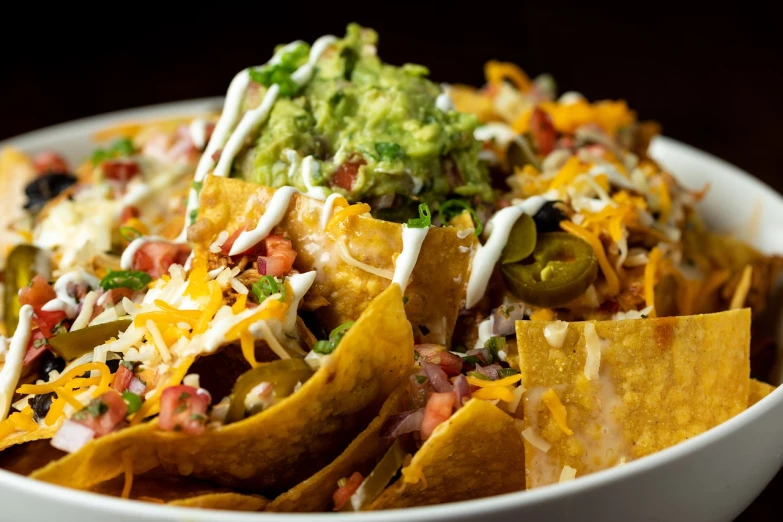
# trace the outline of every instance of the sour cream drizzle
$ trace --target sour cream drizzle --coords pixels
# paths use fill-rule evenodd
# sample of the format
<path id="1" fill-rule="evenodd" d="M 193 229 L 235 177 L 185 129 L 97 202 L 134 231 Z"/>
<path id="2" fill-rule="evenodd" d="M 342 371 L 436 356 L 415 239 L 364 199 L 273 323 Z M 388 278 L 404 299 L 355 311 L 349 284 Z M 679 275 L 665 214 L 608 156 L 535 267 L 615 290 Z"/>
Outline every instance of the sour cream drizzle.
<path id="1" fill-rule="evenodd" d="M 548 200 L 541 196 L 533 196 L 513 206 L 507 207 L 497 212 L 489 221 L 487 225 L 488 239 L 484 245 L 479 245 L 476 251 L 467 287 L 466 308 L 469 309 L 476 305 L 483 296 L 492 273 L 508 240 L 512 227 L 521 216 L 526 213 L 532 216 L 536 214 Z"/>
<path id="2" fill-rule="evenodd" d="M 250 134 L 267 119 L 279 95 L 279 88 L 276 84 L 269 87 L 259 107 L 245 113 L 237 126 L 242 106 L 242 102 L 250 82 L 249 69 L 243 69 L 233 79 L 227 92 L 223 111 L 197 167 L 194 179 L 199 184 L 214 167 L 213 175 L 226 177 L 236 156 Z M 309 61 L 292 74 L 292 78 L 298 85 L 303 86 L 311 80 L 315 64 L 326 49 L 338 39 L 328 34 L 318 39 L 311 48 Z M 198 207 L 198 191 L 191 187 L 187 204 L 185 225 L 178 239 L 179 242 L 186 242 L 186 231 L 190 221 L 190 216 Z M 283 47 L 267 64 L 277 64 L 284 54 L 302 43 L 301 41 L 295 41 Z M 219 160 L 216 165 L 214 155 L 221 150 Z"/>
<path id="3" fill-rule="evenodd" d="M 395 269 L 392 281 L 400 286 L 402 293 L 404 293 L 413 270 L 418 259 L 423 242 L 428 232 L 429 227 L 417 228 L 411 228 L 403 224 L 402 236 L 403 248 L 395 263 Z"/>
<path id="4" fill-rule="evenodd" d="M 320 228 L 323 230 L 325 230 L 327 224 L 333 213 L 334 205 L 335 201 L 343 195 L 335 192 L 330 195 L 326 200 L 323 207 L 319 222 Z"/>
<path id="5" fill-rule="evenodd" d="M 31 321 L 33 310 L 30 305 L 24 305 L 20 308 L 18 325 L 11 341 L 10 346 L 3 367 L 0 371 L 0 421 L 7 419 L 12 400 L 23 368 L 23 361 L 31 335 Z"/>
<path id="6" fill-rule="evenodd" d="M 298 189 L 288 186 L 277 189 L 269 203 L 265 212 L 258 222 L 257 226 L 252 230 L 242 232 L 233 244 L 229 254 L 231 256 L 244 252 L 257 244 L 262 240 L 267 237 L 274 227 L 282 220 L 292 198 L 294 194 L 299 193 Z"/>
<path id="7" fill-rule="evenodd" d="M 83 270 L 76 270 L 64 274 L 55 282 L 53 287 L 57 297 L 43 305 L 42 310 L 47 312 L 56 311 L 64 311 L 69 318 L 74 318 L 77 313 L 79 302 L 69 294 L 69 286 L 83 284 L 87 285 L 90 289 L 94 289 L 98 287 L 100 282 L 96 277 L 87 273 Z"/>
<path id="8" fill-rule="evenodd" d="M 160 236 L 144 236 L 135 239 L 126 247 L 121 257 L 120 263 L 123 270 L 130 270 L 132 267 L 133 261 L 136 254 L 146 243 L 155 242 L 162 242 L 172 244 L 177 244 L 177 241 L 172 241 Z"/>
<path id="9" fill-rule="evenodd" d="M 298 307 L 301 300 L 309 290 L 316 278 L 316 271 L 310 271 L 310 272 L 295 274 L 287 278 L 287 280 L 291 287 L 294 295 L 287 311 L 283 327 L 285 333 L 291 334 L 296 332 L 296 323 Z"/>

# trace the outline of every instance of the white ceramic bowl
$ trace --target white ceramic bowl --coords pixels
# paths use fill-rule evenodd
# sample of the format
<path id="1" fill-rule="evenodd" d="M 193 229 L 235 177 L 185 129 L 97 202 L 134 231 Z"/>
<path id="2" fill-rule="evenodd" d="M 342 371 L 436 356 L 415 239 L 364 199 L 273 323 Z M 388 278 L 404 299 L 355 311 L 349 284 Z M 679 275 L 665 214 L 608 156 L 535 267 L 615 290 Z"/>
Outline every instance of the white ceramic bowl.
<path id="1" fill-rule="evenodd" d="M 358 522 L 467 520 L 520 521 L 670 521 L 709 522 L 733 520 L 762 490 L 783 465 L 783 389 L 778 390 L 745 412 L 706 433 L 671 448 L 614 469 L 599 472 L 562 485 L 554 485 L 530 491 L 446 505 L 405 510 L 345 515 Z M 767 253 L 783 253 L 783 199 L 771 189 L 744 172 L 712 156 L 667 138 L 657 138 L 652 147 L 653 155 L 689 187 L 699 188 L 709 181 L 712 187 L 700 210 L 714 228 L 734 231 Z M 319 522 L 335 520 L 333 514 L 300 515 L 223 512 L 171 507 L 124 500 L 70 490 L 0 471 L 0 520 L 54 520 L 58 522 L 139 521 L 286 521 Z M 205 99 L 130 110 L 59 125 L 11 139 L 1 145 L 12 144 L 28 152 L 51 148 L 66 153 L 70 161 L 79 162 L 94 149 L 89 136 L 107 125 L 133 119 L 197 114 L 220 108 L 220 99 Z M 747 225 L 761 209 L 756 232 Z"/>

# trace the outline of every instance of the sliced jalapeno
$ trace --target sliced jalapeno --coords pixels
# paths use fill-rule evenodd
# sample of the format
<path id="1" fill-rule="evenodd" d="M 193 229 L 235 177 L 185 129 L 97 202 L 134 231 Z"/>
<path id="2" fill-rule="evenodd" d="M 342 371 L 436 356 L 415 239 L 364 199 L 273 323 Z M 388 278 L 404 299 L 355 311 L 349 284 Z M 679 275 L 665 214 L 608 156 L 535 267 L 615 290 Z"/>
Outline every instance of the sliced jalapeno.
<path id="1" fill-rule="evenodd" d="M 273 396 L 276 401 L 291 395 L 299 382 L 303 383 L 315 373 L 303 359 L 283 359 L 264 364 L 250 370 L 241 375 L 237 380 L 232 391 L 229 408 L 225 420 L 226 424 L 236 422 L 246 417 L 246 399 L 255 387 L 264 382 L 274 385 Z"/>
<path id="2" fill-rule="evenodd" d="M 535 249 L 531 257 L 520 263 L 500 265 L 507 286 L 513 295 L 531 305 L 551 308 L 564 305 L 584 293 L 597 277 L 598 267 L 594 252 L 589 244 L 575 236 L 564 232 L 552 232 L 539 235 Z"/>
<path id="3" fill-rule="evenodd" d="M 70 361 L 92 350 L 97 346 L 103 344 L 111 338 L 126 330 L 131 325 L 131 320 L 128 319 L 124 320 L 120 320 L 94 325 L 81 329 L 54 336 L 49 341 L 52 350 L 66 361 Z"/>
<path id="4" fill-rule="evenodd" d="M 20 289 L 28 285 L 35 275 L 40 275 L 48 279 L 50 271 L 50 262 L 47 254 L 33 245 L 22 244 L 16 246 L 8 256 L 5 273 L 4 314 L 4 321 L 7 335 L 12 335 L 17 327 L 21 305 L 19 301 L 18 293 Z"/>
<path id="5" fill-rule="evenodd" d="M 501 255 L 501 264 L 517 263 L 529 257 L 534 251 L 537 239 L 537 228 L 534 220 L 529 214 L 523 214 L 514 224 L 509 235 L 508 241 Z"/>
<path id="6" fill-rule="evenodd" d="M 341 511 L 360 511 L 371 503 L 386 487 L 397 473 L 402 465 L 407 455 L 399 439 L 395 441 L 373 470 L 361 484 L 356 491 L 344 505 Z"/>

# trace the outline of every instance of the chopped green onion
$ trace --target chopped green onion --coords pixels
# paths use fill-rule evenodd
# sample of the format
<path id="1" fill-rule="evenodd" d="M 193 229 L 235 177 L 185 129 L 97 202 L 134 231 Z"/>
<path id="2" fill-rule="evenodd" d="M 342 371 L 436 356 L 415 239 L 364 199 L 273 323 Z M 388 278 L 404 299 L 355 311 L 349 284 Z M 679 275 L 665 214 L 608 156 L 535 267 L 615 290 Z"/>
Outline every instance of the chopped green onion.
<path id="1" fill-rule="evenodd" d="M 128 288 L 135 291 L 142 289 L 152 281 L 152 277 L 144 271 L 125 270 L 123 271 L 110 271 L 100 282 L 100 286 L 105 290 L 117 288 Z"/>
<path id="2" fill-rule="evenodd" d="M 421 203 L 418 208 L 419 214 L 419 218 L 409 219 L 407 225 L 408 227 L 413 228 L 426 228 L 431 226 L 431 213 L 429 207 L 426 203 Z"/>
<path id="3" fill-rule="evenodd" d="M 141 408 L 142 404 L 142 400 L 140 396 L 135 393 L 128 391 L 122 392 L 122 398 L 125 402 L 127 406 L 127 414 L 131 414 L 137 412 Z"/>
<path id="4" fill-rule="evenodd" d="M 316 342 L 314 346 L 313 351 L 320 354 L 331 354 L 337 347 L 348 330 L 353 326 L 354 322 L 347 322 L 332 330 L 329 336 L 329 340 L 321 340 Z"/>
<path id="5" fill-rule="evenodd" d="M 280 293 L 282 294 L 280 300 L 283 301 L 286 294 L 286 288 L 284 284 L 280 284 L 273 276 L 269 275 L 261 276 L 261 279 L 253 284 L 251 288 L 259 303 L 263 302 L 264 300 L 272 295 Z"/>
<path id="6" fill-rule="evenodd" d="M 143 234 L 138 230 L 132 227 L 128 226 L 123 226 L 119 228 L 119 232 L 122 238 L 127 241 L 130 242 L 143 236 Z"/>
<path id="7" fill-rule="evenodd" d="M 121 138 L 113 142 L 107 149 L 97 149 L 92 153 L 91 160 L 94 166 L 96 166 L 104 161 L 117 157 L 130 156 L 134 154 L 135 148 L 132 141 L 128 138 Z"/>
<path id="8" fill-rule="evenodd" d="M 479 236 L 483 230 L 483 225 L 476 212 L 475 209 L 463 200 L 457 199 L 450 199 L 441 204 L 438 210 L 440 218 L 444 223 L 448 223 L 456 216 L 466 211 L 468 211 L 475 226 L 475 230 L 474 235 Z"/>

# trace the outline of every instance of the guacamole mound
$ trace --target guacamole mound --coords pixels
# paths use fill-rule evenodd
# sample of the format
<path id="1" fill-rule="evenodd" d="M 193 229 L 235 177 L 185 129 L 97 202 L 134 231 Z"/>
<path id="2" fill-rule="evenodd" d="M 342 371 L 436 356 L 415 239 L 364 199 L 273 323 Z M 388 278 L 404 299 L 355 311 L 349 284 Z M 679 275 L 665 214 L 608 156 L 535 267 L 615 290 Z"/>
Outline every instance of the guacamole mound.
<path id="1" fill-rule="evenodd" d="M 309 186 L 322 186 L 342 194 L 350 201 L 366 201 L 390 195 L 400 195 L 427 202 L 442 200 L 446 195 L 477 196 L 489 202 L 492 198 L 487 169 L 477 158 L 481 145 L 472 135 L 479 121 L 473 116 L 455 111 L 441 94 L 441 88 L 426 78 L 428 70 L 421 65 L 406 64 L 400 67 L 384 64 L 376 55 L 377 32 L 351 23 L 346 35 L 321 56 L 311 81 L 300 91 L 285 74 L 307 62 L 310 47 L 304 43 L 287 46 L 277 66 L 267 66 L 251 71 L 251 78 L 258 83 L 279 84 L 281 93 L 267 121 L 259 131 L 253 143 L 235 162 L 233 176 L 272 187 L 291 185 L 307 193 L 308 188 L 303 177 L 302 160 L 311 154 L 315 160 L 307 168 Z"/>

